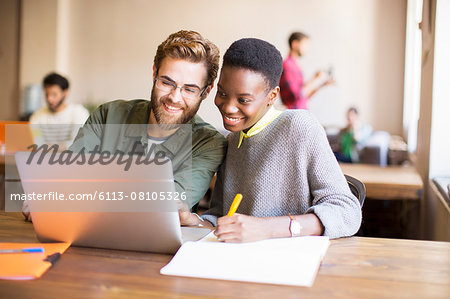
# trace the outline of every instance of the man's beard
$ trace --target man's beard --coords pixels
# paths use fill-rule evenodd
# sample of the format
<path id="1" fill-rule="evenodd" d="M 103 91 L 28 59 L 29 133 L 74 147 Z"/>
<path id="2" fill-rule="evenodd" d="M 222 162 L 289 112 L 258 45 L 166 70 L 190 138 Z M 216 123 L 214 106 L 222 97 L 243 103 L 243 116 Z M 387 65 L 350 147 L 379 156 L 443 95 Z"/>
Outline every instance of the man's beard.
<path id="1" fill-rule="evenodd" d="M 153 86 L 151 96 L 151 108 L 153 112 L 154 116 L 159 127 L 164 130 L 172 130 L 177 128 L 184 124 L 188 123 L 196 114 L 200 106 L 201 101 L 199 101 L 197 105 L 189 108 L 190 107 L 185 106 L 180 116 L 169 116 L 165 110 L 163 106 L 163 102 L 167 104 L 172 105 L 170 100 L 166 95 L 158 99 L 155 92 L 155 88 Z"/>
<path id="2" fill-rule="evenodd" d="M 63 103 L 65 99 L 65 97 L 63 97 L 57 104 L 53 106 L 47 105 L 49 110 L 52 112 L 56 112 L 56 111 Z"/>

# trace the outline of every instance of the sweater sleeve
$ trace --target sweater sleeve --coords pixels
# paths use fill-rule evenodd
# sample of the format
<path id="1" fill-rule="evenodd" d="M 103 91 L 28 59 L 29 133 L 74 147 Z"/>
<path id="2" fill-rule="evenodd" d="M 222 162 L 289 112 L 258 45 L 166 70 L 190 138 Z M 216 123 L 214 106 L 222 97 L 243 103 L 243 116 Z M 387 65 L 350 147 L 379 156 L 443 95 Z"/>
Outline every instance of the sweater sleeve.
<path id="1" fill-rule="evenodd" d="M 312 205 L 307 211 L 307 213 L 314 213 L 321 221 L 324 227 L 324 235 L 332 238 L 336 238 L 354 235 L 359 229 L 361 222 L 361 208 L 358 199 L 352 194 L 340 167 L 332 152 L 327 140 L 324 130 L 315 118 L 308 135 L 308 161 L 307 166 L 308 180 L 312 196 Z"/>

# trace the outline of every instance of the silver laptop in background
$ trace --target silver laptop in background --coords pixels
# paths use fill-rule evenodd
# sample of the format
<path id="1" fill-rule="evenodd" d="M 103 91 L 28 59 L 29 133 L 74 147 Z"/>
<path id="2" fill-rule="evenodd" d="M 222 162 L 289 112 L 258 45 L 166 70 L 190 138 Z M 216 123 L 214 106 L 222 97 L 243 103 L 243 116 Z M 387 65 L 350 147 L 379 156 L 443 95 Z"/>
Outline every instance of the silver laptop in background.
<path id="1" fill-rule="evenodd" d="M 167 200 L 168 194 L 176 194 L 171 162 L 158 165 L 154 164 L 134 164 L 125 172 L 123 164 L 112 163 L 104 165 L 86 163 L 82 165 L 74 163 L 69 165 L 57 163 L 60 153 L 52 158 L 48 153 L 41 162 L 35 157 L 30 161 L 30 152 L 18 152 L 15 156 L 22 185 L 26 196 L 47 194 L 46 200 L 27 200 L 31 212 L 34 228 L 40 242 L 67 242 L 77 246 L 164 253 L 174 253 L 183 242 L 197 240 L 209 233 L 209 229 L 202 228 L 180 227 L 177 200 Z M 69 194 L 92 194 L 97 193 L 94 200 L 54 200 L 58 196 L 68 198 Z M 161 201 L 161 194 L 166 196 Z"/>

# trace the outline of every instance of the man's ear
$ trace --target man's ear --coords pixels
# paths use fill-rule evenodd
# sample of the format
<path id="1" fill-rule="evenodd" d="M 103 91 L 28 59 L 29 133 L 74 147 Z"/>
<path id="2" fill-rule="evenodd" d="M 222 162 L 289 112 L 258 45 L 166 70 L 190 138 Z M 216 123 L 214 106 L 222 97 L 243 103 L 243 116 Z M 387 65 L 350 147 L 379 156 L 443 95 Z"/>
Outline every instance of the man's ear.
<path id="1" fill-rule="evenodd" d="M 268 104 L 269 106 L 273 105 L 278 96 L 280 91 L 280 87 L 278 85 L 269 92 Z"/>
<path id="2" fill-rule="evenodd" d="M 67 98 L 67 97 L 69 90 L 70 89 L 67 89 L 63 90 L 63 97 L 66 98 Z"/>
<path id="3" fill-rule="evenodd" d="M 204 101 L 202 100 L 206 99 L 213 88 L 214 87 L 214 83 L 213 83 L 207 87 L 203 95 L 201 100 Z"/>
<path id="4" fill-rule="evenodd" d="M 155 65 L 153 65 L 153 82 L 155 79 L 157 74 L 157 70 Z"/>

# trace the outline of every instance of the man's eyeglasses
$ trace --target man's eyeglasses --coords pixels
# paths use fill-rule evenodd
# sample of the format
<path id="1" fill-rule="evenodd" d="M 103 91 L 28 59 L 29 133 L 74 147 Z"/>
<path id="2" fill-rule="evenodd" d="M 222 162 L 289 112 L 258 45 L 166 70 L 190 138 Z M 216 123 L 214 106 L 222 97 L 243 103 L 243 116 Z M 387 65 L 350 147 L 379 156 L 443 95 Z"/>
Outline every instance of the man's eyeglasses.
<path id="1" fill-rule="evenodd" d="M 164 78 L 157 78 L 156 76 L 155 81 L 155 86 L 161 91 L 169 93 L 170 92 L 175 91 L 178 87 L 180 90 L 181 96 L 186 99 L 190 99 L 193 100 L 203 96 L 208 86 L 207 86 L 202 90 L 199 88 L 195 86 L 191 86 L 185 85 L 181 86 L 177 86 L 175 82 L 170 81 Z"/>

